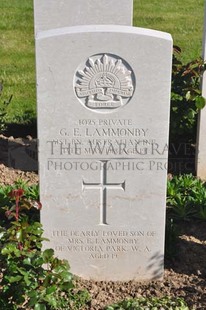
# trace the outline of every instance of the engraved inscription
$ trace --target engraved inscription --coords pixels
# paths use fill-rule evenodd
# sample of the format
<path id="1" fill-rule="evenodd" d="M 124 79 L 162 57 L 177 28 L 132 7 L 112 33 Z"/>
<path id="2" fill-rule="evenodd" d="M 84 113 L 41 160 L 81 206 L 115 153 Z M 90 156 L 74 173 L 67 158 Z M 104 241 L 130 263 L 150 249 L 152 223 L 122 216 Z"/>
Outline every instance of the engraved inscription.
<path id="1" fill-rule="evenodd" d="M 107 205 L 107 189 L 120 189 L 125 190 L 125 181 L 122 183 L 108 183 L 107 180 L 107 163 L 108 161 L 104 160 L 106 161 L 101 161 L 103 165 L 102 167 L 101 174 L 101 179 L 99 183 L 87 183 L 83 181 L 82 186 L 83 184 L 83 190 L 86 189 L 100 189 L 100 221 L 99 225 L 107 225 L 106 215 Z"/>
<path id="2" fill-rule="evenodd" d="M 144 253 L 145 256 L 153 251 L 153 247 L 158 237 L 156 231 L 149 230 L 147 231 L 142 230 L 120 231 L 116 230 L 112 231 L 100 230 L 92 230 L 84 231 L 70 230 L 72 231 L 64 230 L 60 231 L 55 229 L 51 234 L 51 239 L 55 239 L 56 244 L 55 249 L 60 252 L 66 251 L 73 252 L 84 252 L 86 256 L 90 259 L 117 259 L 124 253 L 128 252 L 132 255 L 136 255 L 138 253 Z M 62 244 L 62 238 L 65 241 Z"/>
<path id="3" fill-rule="evenodd" d="M 75 92 L 80 102 L 86 107 L 97 111 L 98 112 L 110 112 L 125 105 L 132 98 L 134 91 L 134 75 L 133 71 L 126 61 L 116 55 L 106 54 L 100 54 L 89 57 L 86 63 L 80 66 L 75 74 L 74 85 Z"/>

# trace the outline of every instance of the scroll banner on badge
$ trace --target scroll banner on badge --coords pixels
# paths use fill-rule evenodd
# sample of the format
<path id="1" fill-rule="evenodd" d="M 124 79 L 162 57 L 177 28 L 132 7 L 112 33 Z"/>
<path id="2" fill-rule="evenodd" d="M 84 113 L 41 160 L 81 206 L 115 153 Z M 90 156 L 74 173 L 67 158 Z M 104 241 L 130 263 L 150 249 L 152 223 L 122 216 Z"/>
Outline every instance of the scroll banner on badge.
<path id="1" fill-rule="evenodd" d="M 99 101 L 89 100 L 87 104 L 88 107 L 96 109 L 107 108 L 117 108 L 121 106 L 122 105 L 122 101 L 120 100 L 112 101 L 114 100 L 103 101 Z"/>
<path id="2" fill-rule="evenodd" d="M 111 95 L 109 94 L 118 95 L 124 97 L 131 97 L 133 92 L 133 88 L 131 88 L 124 90 L 112 88 L 108 88 L 106 91 L 105 95 Z M 84 90 L 84 91 L 77 88 L 76 89 L 77 95 L 80 97 L 85 97 L 97 94 L 104 94 L 104 89 L 100 88 L 96 88 L 89 90 Z"/>

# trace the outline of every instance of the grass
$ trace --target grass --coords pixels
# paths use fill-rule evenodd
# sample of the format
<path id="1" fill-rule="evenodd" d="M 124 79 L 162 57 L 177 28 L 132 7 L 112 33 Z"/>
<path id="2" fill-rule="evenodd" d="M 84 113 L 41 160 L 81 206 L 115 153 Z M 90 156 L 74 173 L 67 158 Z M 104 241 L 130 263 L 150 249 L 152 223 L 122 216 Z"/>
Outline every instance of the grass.
<path id="1" fill-rule="evenodd" d="M 4 88 L 2 101 L 12 95 L 14 96 L 8 109 L 9 122 L 26 123 L 28 119 L 35 117 L 36 113 L 35 81 L 34 41 L 33 28 L 33 5 L 32 0 L 0 0 L 0 36 L 1 40 L 0 55 L 0 81 L 3 81 Z"/>
<path id="2" fill-rule="evenodd" d="M 0 0 L 0 38 L 1 42 L 0 49 L 0 81 L 3 80 L 5 86 L 3 96 L 0 101 L 7 98 L 13 93 L 13 98 L 8 110 L 9 122 L 24 123 L 36 116 L 35 74 L 33 15 L 33 0 Z M 183 61 L 186 62 L 195 59 L 201 55 L 202 35 L 203 30 L 204 0 L 134 0 L 134 26 L 150 28 L 172 33 L 175 45 L 179 45 L 182 49 L 183 53 Z"/>
<path id="3" fill-rule="evenodd" d="M 172 34 L 174 42 L 174 44 L 180 46 L 182 50 L 182 61 L 185 63 L 195 59 L 202 55 L 202 42 L 204 18 L 204 0 L 138 0 L 134 0 L 134 26 L 149 28 L 167 32 Z"/>

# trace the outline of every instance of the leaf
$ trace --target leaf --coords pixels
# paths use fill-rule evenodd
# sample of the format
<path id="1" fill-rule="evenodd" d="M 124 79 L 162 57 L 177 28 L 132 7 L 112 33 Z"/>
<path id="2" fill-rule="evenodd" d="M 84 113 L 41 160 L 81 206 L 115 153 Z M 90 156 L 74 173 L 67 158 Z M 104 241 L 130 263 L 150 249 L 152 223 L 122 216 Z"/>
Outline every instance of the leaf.
<path id="1" fill-rule="evenodd" d="M 3 230 L 1 231 L 0 232 L 0 239 L 1 239 L 5 236 L 6 232 L 7 231 Z"/>
<path id="2" fill-rule="evenodd" d="M 9 253 L 19 252 L 17 249 L 15 244 L 11 244 L 11 243 L 7 245 L 1 250 L 1 254 L 4 255 L 11 254 Z"/>
<path id="3" fill-rule="evenodd" d="M 33 306 L 37 303 L 37 299 L 38 300 L 36 296 L 32 297 L 31 297 L 28 304 L 29 306 Z"/>
<path id="4" fill-rule="evenodd" d="M 16 276 L 7 277 L 8 281 L 11 283 L 19 282 L 22 278 L 22 276 L 18 275 Z"/>
<path id="5" fill-rule="evenodd" d="M 198 109 L 203 109 L 205 106 L 205 100 L 202 96 L 198 96 L 197 98 L 196 96 L 195 104 Z"/>
<path id="6" fill-rule="evenodd" d="M 32 258 L 28 257 L 24 259 L 23 262 L 25 265 L 31 265 L 31 259 Z"/>
<path id="7" fill-rule="evenodd" d="M 193 120 L 196 114 L 196 111 L 192 109 L 189 109 L 188 116 L 189 121 L 191 118 Z"/>
<path id="8" fill-rule="evenodd" d="M 51 259 L 54 254 L 54 250 L 52 249 L 46 249 L 43 253 L 43 258 L 45 262 L 47 262 Z"/>
<path id="9" fill-rule="evenodd" d="M 57 299 L 52 295 L 48 295 L 50 296 L 46 296 L 44 299 L 47 303 L 48 301 L 48 303 L 52 308 L 53 309 L 58 309 L 57 306 Z"/>
<path id="10" fill-rule="evenodd" d="M 17 240 L 19 241 L 23 241 L 23 233 L 22 229 L 21 229 L 17 231 L 16 236 Z"/>
<path id="11" fill-rule="evenodd" d="M 54 272 L 58 274 L 62 272 L 67 271 L 67 270 L 64 265 L 60 265 L 56 267 L 53 269 Z"/>
<path id="12" fill-rule="evenodd" d="M 74 289 L 74 285 L 71 281 L 69 282 L 65 282 L 65 283 L 61 285 L 61 289 L 64 290 L 66 290 L 67 291 L 72 289 L 73 287 Z"/>
<path id="13" fill-rule="evenodd" d="M 32 264 L 37 267 L 42 266 L 44 262 L 44 259 L 42 257 L 38 257 L 32 260 Z"/>
<path id="14" fill-rule="evenodd" d="M 28 271 L 23 268 L 18 268 L 17 266 L 17 270 L 20 274 L 21 272 L 21 275 L 26 276 L 24 275 L 28 274 Z"/>
<path id="15" fill-rule="evenodd" d="M 186 94 L 186 99 L 187 101 L 190 100 L 191 96 L 191 92 L 189 90 Z"/>
<path id="16" fill-rule="evenodd" d="M 73 278 L 71 273 L 66 271 L 65 271 L 60 274 L 60 275 L 65 282 L 71 281 L 72 279 Z"/>
<path id="17" fill-rule="evenodd" d="M 41 304 L 39 303 L 35 305 L 34 310 L 46 310 L 46 306 L 43 304 Z"/>
<path id="18" fill-rule="evenodd" d="M 31 282 L 29 279 L 29 273 L 27 273 L 26 275 L 25 273 L 24 280 L 27 286 L 30 286 Z"/>
<path id="19" fill-rule="evenodd" d="M 57 286 L 55 285 L 52 286 L 47 288 L 46 291 L 47 296 L 48 295 L 53 293 L 57 290 Z"/>
<path id="20" fill-rule="evenodd" d="M 33 290 L 29 292 L 28 291 L 28 296 L 31 298 L 37 298 L 38 294 L 37 295 L 37 291 Z"/>

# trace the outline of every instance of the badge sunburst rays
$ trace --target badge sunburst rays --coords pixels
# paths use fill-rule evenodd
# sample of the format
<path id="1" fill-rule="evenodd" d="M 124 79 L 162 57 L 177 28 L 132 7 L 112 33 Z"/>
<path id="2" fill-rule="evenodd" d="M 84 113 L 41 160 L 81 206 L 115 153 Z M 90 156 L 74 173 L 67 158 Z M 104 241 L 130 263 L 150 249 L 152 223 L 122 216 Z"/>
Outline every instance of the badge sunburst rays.
<path id="1" fill-rule="evenodd" d="M 105 54 L 104 55 L 101 59 L 99 58 L 95 61 L 91 58 L 88 59 L 88 64 L 85 68 L 84 70 L 79 70 L 78 73 L 80 77 L 79 78 L 77 82 L 77 87 L 79 86 L 83 89 L 85 90 L 91 87 L 91 81 L 95 79 L 97 76 L 97 80 L 101 74 L 111 78 L 113 77 L 114 80 L 118 80 L 119 87 L 116 88 L 127 89 L 128 87 L 132 87 L 131 75 L 131 71 L 126 68 L 123 64 L 121 59 L 116 60 L 112 59 L 108 59 L 110 58 Z M 118 85 L 114 85 L 114 87 L 116 86 Z M 95 86 L 94 84 L 93 87 Z"/>
<path id="2" fill-rule="evenodd" d="M 83 65 L 77 70 L 75 78 L 75 91 L 78 98 L 85 106 L 91 109 L 95 109 L 101 112 L 108 112 L 121 106 L 125 105 L 130 99 L 133 95 L 134 89 L 134 75 L 132 70 L 126 61 L 117 56 L 109 54 L 100 54 L 89 57 L 84 65 Z"/>

